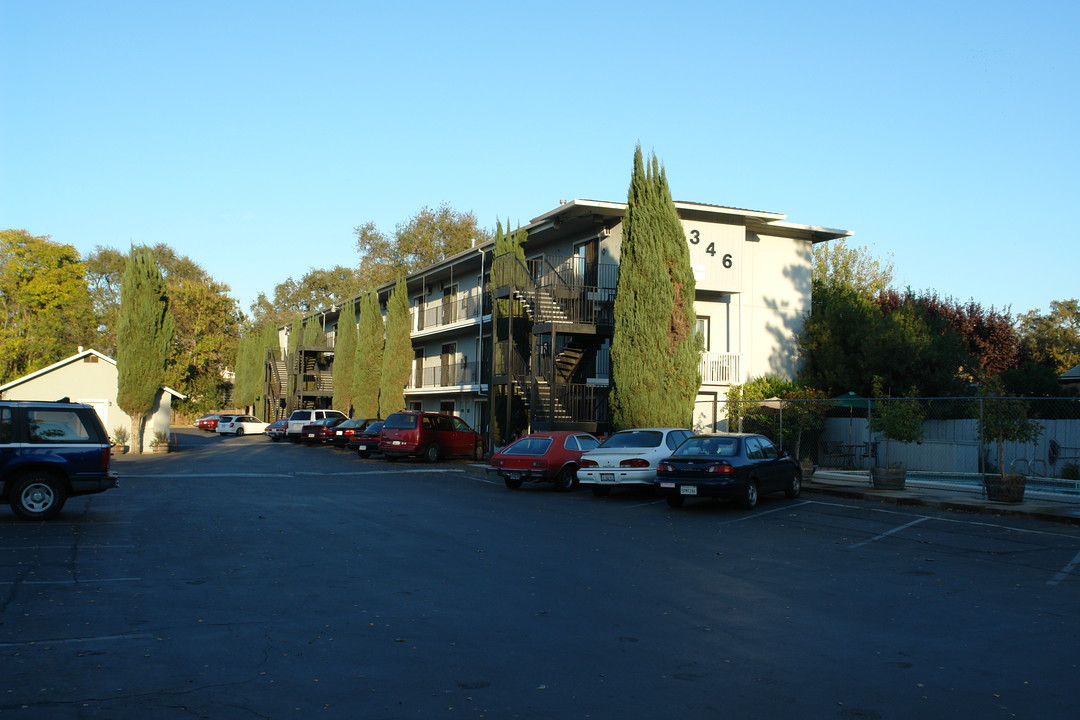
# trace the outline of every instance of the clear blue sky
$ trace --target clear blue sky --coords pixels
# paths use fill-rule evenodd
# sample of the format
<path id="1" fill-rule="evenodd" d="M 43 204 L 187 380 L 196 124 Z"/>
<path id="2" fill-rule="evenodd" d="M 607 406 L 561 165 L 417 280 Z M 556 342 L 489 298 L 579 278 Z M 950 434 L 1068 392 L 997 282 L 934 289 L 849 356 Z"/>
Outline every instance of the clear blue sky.
<path id="1" fill-rule="evenodd" d="M 427 205 L 474 212 L 483 226 L 528 220 L 573 197 L 624 202 L 636 143 L 663 161 L 675 199 L 786 213 L 792 222 L 848 229 L 877 256 L 893 255 L 898 284 L 1022 312 L 1079 295 L 1080 241 L 1077 230 L 1080 106 L 1080 4 L 1073 2 L 870 2 L 436 2 L 203 2 L 0 0 L 0 224 L 73 245 L 86 255 L 97 246 L 167 243 L 231 287 L 245 312 L 258 293 L 312 268 L 357 263 L 353 228 L 371 220 L 387 233 Z"/>

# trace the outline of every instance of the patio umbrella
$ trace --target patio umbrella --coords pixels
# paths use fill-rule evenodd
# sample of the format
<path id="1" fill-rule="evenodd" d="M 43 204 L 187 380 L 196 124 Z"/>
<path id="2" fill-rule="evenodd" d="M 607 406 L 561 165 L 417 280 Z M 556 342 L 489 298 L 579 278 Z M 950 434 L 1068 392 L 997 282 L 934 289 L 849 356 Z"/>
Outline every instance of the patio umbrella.
<path id="1" fill-rule="evenodd" d="M 862 396 L 854 392 L 849 392 L 833 398 L 832 403 L 837 406 L 849 408 L 849 435 L 848 440 L 850 445 L 852 440 L 853 428 L 853 411 L 855 408 L 866 409 L 871 414 L 874 405 L 873 401 Z"/>

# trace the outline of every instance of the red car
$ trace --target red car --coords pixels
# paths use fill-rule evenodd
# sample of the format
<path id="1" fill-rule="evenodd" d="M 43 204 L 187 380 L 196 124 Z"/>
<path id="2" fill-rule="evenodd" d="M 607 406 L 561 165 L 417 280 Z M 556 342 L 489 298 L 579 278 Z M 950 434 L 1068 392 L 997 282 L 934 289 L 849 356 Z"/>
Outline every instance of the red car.
<path id="1" fill-rule="evenodd" d="M 216 432 L 217 426 L 221 416 L 221 414 L 208 414 L 201 417 L 196 421 L 196 425 L 199 429 L 211 432 Z"/>
<path id="2" fill-rule="evenodd" d="M 392 413 L 385 419 L 377 449 L 390 461 L 407 456 L 419 456 L 429 462 L 435 462 L 441 458 L 456 455 L 481 459 L 483 452 L 483 438 L 458 417 L 449 414 L 408 411 Z"/>
<path id="3" fill-rule="evenodd" d="M 300 440 L 305 443 L 312 444 L 326 442 L 333 434 L 333 430 L 335 426 L 345 421 L 347 418 L 332 417 L 317 420 L 313 423 L 303 427 L 300 434 Z"/>
<path id="4" fill-rule="evenodd" d="M 496 453 L 491 459 L 488 472 L 502 476 L 507 487 L 511 489 L 519 489 L 524 481 L 537 482 L 553 482 L 559 490 L 568 491 L 578 483 L 576 473 L 582 454 L 597 447 L 601 441 L 589 434 L 575 431 L 550 431 L 535 433 L 520 439 Z"/>

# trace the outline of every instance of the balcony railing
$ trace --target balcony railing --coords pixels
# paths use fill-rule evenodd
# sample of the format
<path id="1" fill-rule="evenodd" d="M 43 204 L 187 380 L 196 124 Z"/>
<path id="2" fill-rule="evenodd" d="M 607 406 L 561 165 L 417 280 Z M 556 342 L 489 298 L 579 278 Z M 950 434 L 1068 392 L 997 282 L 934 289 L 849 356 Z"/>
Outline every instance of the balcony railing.
<path id="1" fill-rule="evenodd" d="M 476 362 L 458 362 L 435 363 L 421 367 L 414 367 L 406 389 L 413 389 L 477 385 L 482 382 L 480 364 Z"/>
<path id="2" fill-rule="evenodd" d="M 741 355 L 734 353 L 707 352 L 702 355 L 700 368 L 703 384 L 718 384 L 729 385 L 741 382 Z"/>
<path id="3" fill-rule="evenodd" d="M 477 318 L 490 312 L 490 303 L 486 293 L 475 290 L 467 294 L 461 294 L 445 299 L 436 298 L 425 304 L 422 311 L 415 307 L 411 309 L 412 325 L 415 332 L 435 329 L 439 327 Z"/>

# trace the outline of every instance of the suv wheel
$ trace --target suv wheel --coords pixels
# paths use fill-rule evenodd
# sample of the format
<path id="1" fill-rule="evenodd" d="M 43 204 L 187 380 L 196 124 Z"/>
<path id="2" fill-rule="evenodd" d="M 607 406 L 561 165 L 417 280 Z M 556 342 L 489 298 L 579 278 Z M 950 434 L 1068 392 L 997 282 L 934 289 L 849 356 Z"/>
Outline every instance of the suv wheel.
<path id="1" fill-rule="evenodd" d="M 36 472 L 22 477 L 13 483 L 10 496 L 10 503 L 13 510 L 19 517 L 29 520 L 46 520 L 57 517 L 66 501 L 66 492 L 63 485 L 55 476 L 40 472 Z"/>
<path id="2" fill-rule="evenodd" d="M 440 453 L 438 445 L 432 442 L 425 450 L 423 454 L 424 459 L 428 462 L 433 463 L 439 459 Z"/>

